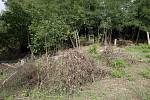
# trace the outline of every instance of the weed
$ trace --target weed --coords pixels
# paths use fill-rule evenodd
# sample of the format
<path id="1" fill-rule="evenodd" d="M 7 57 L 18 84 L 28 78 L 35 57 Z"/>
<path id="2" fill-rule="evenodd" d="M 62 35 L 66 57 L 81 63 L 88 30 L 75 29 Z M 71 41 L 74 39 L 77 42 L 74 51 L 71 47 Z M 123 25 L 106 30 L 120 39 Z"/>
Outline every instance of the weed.
<path id="1" fill-rule="evenodd" d="M 145 49 L 141 52 L 145 53 L 149 53 L 150 51 L 150 49 Z"/>
<path id="2" fill-rule="evenodd" d="M 114 69 L 111 74 L 112 76 L 113 77 L 120 78 L 125 76 L 126 74 L 126 72 L 122 70 L 118 70 Z"/>
<path id="3" fill-rule="evenodd" d="M 125 76 L 127 77 L 127 80 L 132 81 L 135 79 L 130 75 Z"/>
<path id="4" fill-rule="evenodd" d="M 150 54 L 148 54 L 144 56 L 147 58 L 150 58 Z"/>
<path id="5" fill-rule="evenodd" d="M 0 70 L 0 80 L 2 80 L 6 78 L 7 76 L 7 75 L 4 71 Z"/>
<path id="6" fill-rule="evenodd" d="M 89 53 L 92 54 L 97 54 L 97 46 L 96 45 L 92 45 L 88 50 Z"/>
<path id="7" fill-rule="evenodd" d="M 150 60 L 145 61 L 148 63 L 150 63 Z"/>
<path id="8" fill-rule="evenodd" d="M 150 52 L 150 46 L 146 44 L 140 44 L 135 46 L 131 46 L 127 48 L 125 49 L 132 52 L 141 52 L 146 53 Z"/>
<path id="9" fill-rule="evenodd" d="M 111 65 L 113 68 L 118 69 L 124 68 L 130 65 L 123 60 L 121 59 L 114 59 L 116 60 L 112 60 Z"/>
<path id="10" fill-rule="evenodd" d="M 88 52 L 90 55 L 91 56 L 96 59 L 98 60 L 101 59 L 101 55 L 97 52 L 97 44 L 96 46 L 95 44 L 91 46 L 88 50 Z"/>
<path id="11" fill-rule="evenodd" d="M 144 78 L 149 79 L 150 79 L 150 69 L 146 68 L 148 69 L 145 69 L 138 74 L 142 75 Z"/>

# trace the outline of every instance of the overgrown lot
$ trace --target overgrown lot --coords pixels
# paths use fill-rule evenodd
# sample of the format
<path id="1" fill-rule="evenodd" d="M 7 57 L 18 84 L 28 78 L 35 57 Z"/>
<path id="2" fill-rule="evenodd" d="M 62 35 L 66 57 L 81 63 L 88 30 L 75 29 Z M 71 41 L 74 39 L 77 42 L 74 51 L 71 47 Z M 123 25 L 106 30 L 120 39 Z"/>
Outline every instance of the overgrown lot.
<path id="1" fill-rule="evenodd" d="M 52 57 L 49 57 L 48 64 L 44 55 L 34 62 L 38 73 L 38 82 L 35 84 L 25 84 L 16 86 L 13 90 L 3 88 L 3 91 L 0 91 L 0 97 L 1 97 L 7 100 L 17 99 L 38 100 L 96 100 L 150 100 L 150 62 L 149 64 L 150 58 L 149 59 L 150 51 L 150 46 L 146 45 L 142 45 L 126 47 L 124 48 L 108 47 L 108 49 L 103 51 L 102 48 L 97 45 L 91 45 L 93 46 L 80 48 L 80 49 L 65 51 L 64 52 Z M 2 81 L 8 78 L 12 74 L 7 74 L 6 70 L 1 69 L 0 80 Z M 10 72 L 13 73 L 14 70 Z"/>

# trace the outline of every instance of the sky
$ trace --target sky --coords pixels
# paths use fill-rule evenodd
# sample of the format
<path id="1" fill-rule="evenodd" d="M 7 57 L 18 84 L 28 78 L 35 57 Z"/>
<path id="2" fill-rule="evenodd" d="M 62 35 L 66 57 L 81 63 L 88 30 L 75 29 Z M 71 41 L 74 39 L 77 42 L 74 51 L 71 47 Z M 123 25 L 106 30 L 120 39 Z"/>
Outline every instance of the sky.
<path id="1" fill-rule="evenodd" d="M 3 0 L 0 0 L 0 12 L 5 9 L 5 6 L 3 2 L 1 1 Z"/>

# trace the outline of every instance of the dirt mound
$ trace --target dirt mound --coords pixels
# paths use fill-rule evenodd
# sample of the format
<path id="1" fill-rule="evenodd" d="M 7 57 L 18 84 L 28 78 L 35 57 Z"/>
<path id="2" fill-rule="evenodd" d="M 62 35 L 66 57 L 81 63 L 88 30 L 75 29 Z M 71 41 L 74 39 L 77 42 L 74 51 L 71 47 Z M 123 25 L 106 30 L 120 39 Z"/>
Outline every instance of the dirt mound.
<path id="1" fill-rule="evenodd" d="M 51 59 L 49 68 L 47 69 L 48 73 L 45 81 L 44 82 L 45 85 L 43 85 L 50 88 L 49 92 L 64 92 L 69 91 L 69 93 L 73 93 L 75 90 L 81 86 L 86 84 L 87 83 L 95 81 L 97 79 L 101 79 L 101 78 L 106 76 L 107 75 L 107 71 L 104 70 L 97 66 L 94 61 L 82 53 L 79 52 L 74 50 L 70 50 L 72 51 L 69 51 L 62 56 L 56 59 Z"/>

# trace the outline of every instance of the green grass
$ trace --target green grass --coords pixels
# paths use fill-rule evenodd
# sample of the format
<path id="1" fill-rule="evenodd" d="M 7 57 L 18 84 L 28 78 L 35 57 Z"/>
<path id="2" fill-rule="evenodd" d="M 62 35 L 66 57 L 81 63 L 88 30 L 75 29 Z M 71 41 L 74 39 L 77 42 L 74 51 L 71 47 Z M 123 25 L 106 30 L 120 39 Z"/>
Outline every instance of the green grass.
<path id="1" fill-rule="evenodd" d="M 0 71 L 0 80 L 5 80 L 3 79 L 7 78 L 7 74 L 5 73 L 1 70 Z"/>
<path id="2" fill-rule="evenodd" d="M 150 60 L 145 61 L 148 63 L 150 63 Z"/>
<path id="3" fill-rule="evenodd" d="M 129 66 L 129 64 L 125 61 L 121 59 L 114 59 L 116 60 L 112 60 L 111 63 L 111 67 L 117 69 L 121 69 Z"/>
<path id="4" fill-rule="evenodd" d="M 111 74 L 113 76 L 111 77 L 120 78 L 126 76 L 127 73 L 123 70 L 118 70 L 114 69 Z"/>
<path id="5" fill-rule="evenodd" d="M 145 69 L 139 73 L 140 75 L 147 79 L 150 79 L 150 69 L 146 68 L 148 69 Z"/>
<path id="6" fill-rule="evenodd" d="M 87 54 L 91 54 L 89 55 L 97 60 L 100 60 L 101 59 L 101 55 L 97 52 L 97 45 L 95 44 L 91 46 L 90 46 L 87 51 L 89 53 Z"/>
<path id="7" fill-rule="evenodd" d="M 147 58 L 150 58 L 150 54 L 148 54 L 144 56 Z"/>
<path id="8" fill-rule="evenodd" d="M 135 80 L 132 75 L 126 75 L 127 80 L 131 81 Z"/>
<path id="9" fill-rule="evenodd" d="M 137 52 L 146 53 L 150 52 L 150 46 L 146 44 L 139 44 L 139 45 L 127 47 L 126 50 L 132 52 Z"/>
<path id="10" fill-rule="evenodd" d="M 141 52 L 146 53 L 150 53 L 150 49 L 145 49 Z"/>

